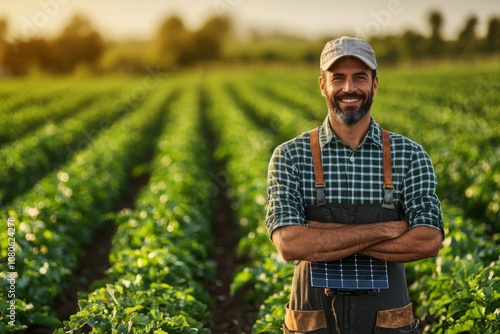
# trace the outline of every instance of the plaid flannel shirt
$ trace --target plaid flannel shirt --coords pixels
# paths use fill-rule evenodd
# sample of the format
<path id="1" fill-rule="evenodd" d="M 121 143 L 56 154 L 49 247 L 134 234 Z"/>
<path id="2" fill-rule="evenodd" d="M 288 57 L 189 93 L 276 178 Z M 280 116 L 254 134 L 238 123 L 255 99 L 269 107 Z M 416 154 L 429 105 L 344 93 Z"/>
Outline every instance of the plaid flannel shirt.
<path id="1" fill-rule="evenodd" d="M 382 204 L 383 194 L 383 151 L 382 134 L 378 125 L 372 117 L 369 130 L 360 146 L 353 150 L 337 138 L 330 127 L 327 116 L 319 131 L 321 150 L 325 181 L 325 193 L 327 203 L 340 204 Z M 293 139 L 278 146 L 274 151 L 268 168 L 268 206 L 266 225 L 269 235 L 278 227 L 299 224 L 306 225 L 305 206 L 315 204 L 316 195 L 313 166 L 309 138 L 309 130 Z M 394 190 L 394 199 L 401 202 L 410 228 L 423 225 L 439 229 L 443 234 L 443 219 L 439 200 L 436 194 L 437 181 L 430 158 L 421 145 L 399 134 L 391 133 L 390 137 L 392 156 L 392 167 Z"/>

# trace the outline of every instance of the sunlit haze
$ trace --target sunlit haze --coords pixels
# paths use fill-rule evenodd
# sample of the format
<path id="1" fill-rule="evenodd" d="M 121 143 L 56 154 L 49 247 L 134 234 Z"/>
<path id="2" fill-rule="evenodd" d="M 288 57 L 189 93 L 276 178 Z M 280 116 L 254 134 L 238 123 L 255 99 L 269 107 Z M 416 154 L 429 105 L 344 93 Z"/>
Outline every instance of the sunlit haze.
<path id="1" fill-rule="evenodd" d="M 416 30 L 424 34 L 428 33 L 428 15 L 431 10 L 439 10 L 444 18 L 443 33 L 446 38 L 455 38 L 469 16 L 476 15 L 479 21 L 478 33 L 483 36 L 487 22 L 491 17 L 500 15 L 500 6 L 498 0 L 483 0 L 467 1 L 445 0 L 441 1 L 429 0 L 380 0 L 343 2 L 328 0 L 310 0 L 306 1 L 278 0 L 150 0 L 143 1 L 135 0 L 124 1 L 116 0 L 48 0 L 29 1 L 25 0 L 0 0 L 0 18 L 7 18 L 9 27 L 8 38 L 27 38 L 40 35 L 54 35 L 67 23 L 74 14 L 79 13 L 89 18 L 98 31 L 104 36 L 111 39 L 148 38 L 152 36 L 161 21 L 172 15 L 179 15 L 189 29 L 198 29 L 207 18 L 224 14 L 233 18 L 236 36 L 245 37 L 251 28 L 261 32 L 281 32 L 311 38 L 346 33 L 350 33 L 360 37 L 380 34 L 397 33 L 407 29 Z"/>

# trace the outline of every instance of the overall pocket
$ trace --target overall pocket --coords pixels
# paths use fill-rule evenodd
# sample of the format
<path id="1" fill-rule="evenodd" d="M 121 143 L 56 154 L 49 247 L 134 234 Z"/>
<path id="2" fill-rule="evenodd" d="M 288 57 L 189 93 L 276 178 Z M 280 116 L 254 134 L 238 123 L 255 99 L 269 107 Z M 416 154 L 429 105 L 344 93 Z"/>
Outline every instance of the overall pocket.
<path id="1" fill-rule="evenodd" d="M 414 319 L 413 314 L 412 304 L 411 303 L 403 307 L 379 311 L 378 310 L 377 315 L 375 334 L 392 334 L 399 333 L 418 334 L 420 333 L 418 325 L 419 325 L 419 321 Z"/>
<path id="2" fill-rule="evenodd" d="M 329 334 L 327 326 L 326 316 L 324 310 L 292 310 L 289 308 L 289 304 L 286 305 L 285 321 L 283 325 L 284 333 L 289 334 Z"/>

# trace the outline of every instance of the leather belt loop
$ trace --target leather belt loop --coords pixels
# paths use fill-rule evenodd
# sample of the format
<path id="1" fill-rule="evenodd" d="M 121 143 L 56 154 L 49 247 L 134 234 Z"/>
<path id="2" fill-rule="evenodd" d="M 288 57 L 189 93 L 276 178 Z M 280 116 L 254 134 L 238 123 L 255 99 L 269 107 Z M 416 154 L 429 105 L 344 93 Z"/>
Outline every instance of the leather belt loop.
<path id="1" fill-rule="evenodd" d="M 310 131 L 310 141 L 313 163 L 315 179 L 316 197 L 316 201 L 318 205 L 324 204 L 326 203 L 325 190 L 325 185 L 323 171 L 321 154 L 321 150 L 319 140 L 319 128 L 316 128 Z"/>
<path id="2" fill-rule="evenodd" d="M 384 183 L 383 188 L 384 194 L 382 207 L 390 209 L 395 209 L 394 201 L 393 196 L 394 189 L 392 175 L 392 161 L 391 154 L 390 139 L 389 132 L 386 130 L 381 128 L 382 133 L 383 145 L 383 163 Z"/>

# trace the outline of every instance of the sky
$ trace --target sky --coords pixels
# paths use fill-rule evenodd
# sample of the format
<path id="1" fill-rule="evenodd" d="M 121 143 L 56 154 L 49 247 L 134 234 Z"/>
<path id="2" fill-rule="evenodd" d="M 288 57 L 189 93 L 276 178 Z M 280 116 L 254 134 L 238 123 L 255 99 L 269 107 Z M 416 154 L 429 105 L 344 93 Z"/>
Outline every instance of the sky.
<path id="1" fill-rule="evenodd" d="M 410 28 L 423 34 L 429 34 L 428 14 L 432 10 L 438 10 L 444 17 L 443 33 L 446 38 L 455 38 L 469 16 L 474 15 L 479 18 L 478 34 L 485 35 L 488 20 L 493 16 L 500 17 L 500 0 L 494 0 L 315 0 L 0 0 L 0 18 L 7 19 L 9 30 L 7 37 L 11 38 L 26 39 L 36 36 L 52 36 L 62 29 L 76 13 L 82 14 L 90 19 L 96 29 L 106 38 L 120 40 L 131 38 L 151 38 L 161 22 L 172 15 L 178 15 L 188 28 L 194 30 L 200 28 L 208 18 L 220 15 L 231 16 L 234 26 L 235 34 L 239 37 L 246 37 L 251 28 L 263 33 L 268 32 L 279 32 L 311 38 L 340 35 L 346 33 L 362 38 L 380 34 L 399 33 Z"/>

